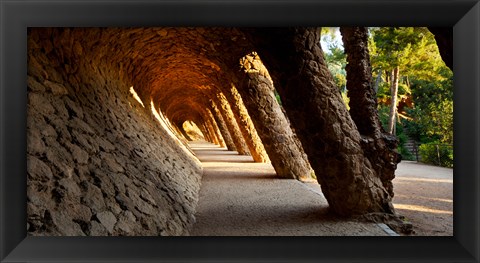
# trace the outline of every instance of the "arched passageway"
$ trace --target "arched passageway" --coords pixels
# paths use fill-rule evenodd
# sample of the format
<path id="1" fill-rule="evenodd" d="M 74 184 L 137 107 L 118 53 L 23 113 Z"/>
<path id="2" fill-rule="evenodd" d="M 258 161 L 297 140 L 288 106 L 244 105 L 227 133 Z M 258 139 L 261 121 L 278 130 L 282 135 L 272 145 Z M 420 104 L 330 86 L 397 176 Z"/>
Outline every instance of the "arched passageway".
<path id="1" fill-rule="evenodd" d="M 30 28 L 28 32 L 28 150 L 28 232 L 34 235 L 186 235 L 194 221 L 202 172 L 201 164 L 186 142 L 191 138 L 182 124 L 193 122 L 205 140 L 252 157 L 255 162 L 271 162 L 277 176 L 285 178 L 308 179 L 314 172 L 332 211 L 341 215 L 354 215 L 376 212 L 393 214 L 391 182 L 396 165 L 395 140 L 385 137 L 376 122 L 369 123 L 376 131 L 371 134 L 363 132 L 364 125 L 347 111 L 326 67 L 319 42 L 320 30 L 316 28 L 243 29 L 239 28 Z M 279 92 L 282 103 L 280 107 L 274 96 L 274 88 Z M 375 120 L 376 113 L 368 110 L 364 113 Z M 352 88 L 352 92 L 363 94 L 365 90 Z M 352 34 L 353 41 L 361 41 L 361 37 Z"/>

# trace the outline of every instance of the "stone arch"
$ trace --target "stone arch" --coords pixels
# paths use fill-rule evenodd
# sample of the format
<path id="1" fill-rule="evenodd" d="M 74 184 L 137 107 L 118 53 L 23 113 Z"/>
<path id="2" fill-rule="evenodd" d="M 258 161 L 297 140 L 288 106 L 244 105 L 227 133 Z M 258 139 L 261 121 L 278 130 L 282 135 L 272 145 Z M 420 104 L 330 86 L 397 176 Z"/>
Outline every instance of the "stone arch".
<path id="1" fill-rule="evenodd" d="M 203 126 L 202 134 L 203 132 L 206 137 L 211 138 L 210 142 L 217 144 L 219 144 L 219 139 L 212 123 L 214 121 L 204 108 L 196 103 L 191 103 L 187 104 L 178 105 L 177 104 L 178 108 L 173 109 L 173 113 L 169 115 L 175 123 L 182 123 L 187 120 L 191 119 L 196 123 L 199 128 Z"/>
<path id="2" fill-rule="evenodd" d="M 269 146 L 268 140 L 283 140 L 291 125 L 298 136 L 333 211 L 345 215 L 379 212 L 393 213 L 390 194 L 384 186 L 394 177 L 378 174 L 362 145 L 363 139 L 333 86 L 322 56 L 317 29 L 307 28 L 283 29 L 211 28 L 35 28 L 28 31 L 28 79 L 29 103 L 28 137 L 29 179 L 29 232 L 34 234 L 43 229 L 59 235 L 177 235 L 186 234 L 193 221 L 201 175 L 201 165 L 181 139 L 179 123 L 188 119 L 197 122 L 208 140 L 246 153 L 258 147 L 248 142 L 253 131 L 229 127 L 237 125 L 247 126 L 239 116 L 242 110 L 234 103 L 242 101 L 250 119 L 275 169 L 280 176 L 300 178 L 304 172 L 294 172 L 303 155 L 293 140 L 288 141 L 289 147 Z M 289 122 L 281 122 L 282 130 L 275 129 L 276 120 L 284 114 L 277 107 L 257 113 L 268 93 L 268 105 L 272 107 L 271 82 L 258 72 L 244 73 L 238 60 L 254 50 L 259 53 L 281 97 Z M 252 100 L 249 90 L 265 91 L 259 100 Z M 144 106 L 137 102 L 129 91 L 133 86 Z M 231 92 L 232 84 L 237 88 L 241 101 Z M 239 138 L 247 139 L 247 143 L 238 146 Z M 385 156 L 378 156 L 385 161 L 396 162 Z M 129 229 L 131 221 L 140 223 Z M 264 129 L 269 122 L 273 129 Z M 152 112 L 151 102 L 156 109 Z"/>

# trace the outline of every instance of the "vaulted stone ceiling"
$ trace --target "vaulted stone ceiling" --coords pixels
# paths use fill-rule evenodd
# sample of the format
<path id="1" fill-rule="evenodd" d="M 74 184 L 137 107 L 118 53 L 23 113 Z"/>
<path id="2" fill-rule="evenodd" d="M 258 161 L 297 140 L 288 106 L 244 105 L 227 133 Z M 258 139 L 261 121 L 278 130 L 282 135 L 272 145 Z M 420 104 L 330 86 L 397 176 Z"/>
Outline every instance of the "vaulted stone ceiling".
<path id="1" fill-rule="evenodd" d="M 240 30 L 233 28 L 122 28 L 81 28 L 77 29 L 47 29 L 35 32 L 39 33 L 31 37 L 45 38 L 49 37 L 55 40 L 44 48 L 47 53 L 54 50 L 67 66 L 67 70 L 76 70 L 77 62 L 71 60 L 90 58 L 94 64 L 100 63 L 107 64 L 113 70 L 118 71 L 119 76 L 129 80 L 135 90 L 147 105 L 152 99 L 154 104 L 162 109 L 168 109 L 167 114 L 173 114 L 177 104 L 184 104 L 189 105 L 196 101 L 204 106 L 212 94 L 219 92 L 223 86 L 229 86 L 231 82 L 231 71 L 240 70 L 239 59 L 251 51 L 251 47 Z"/>

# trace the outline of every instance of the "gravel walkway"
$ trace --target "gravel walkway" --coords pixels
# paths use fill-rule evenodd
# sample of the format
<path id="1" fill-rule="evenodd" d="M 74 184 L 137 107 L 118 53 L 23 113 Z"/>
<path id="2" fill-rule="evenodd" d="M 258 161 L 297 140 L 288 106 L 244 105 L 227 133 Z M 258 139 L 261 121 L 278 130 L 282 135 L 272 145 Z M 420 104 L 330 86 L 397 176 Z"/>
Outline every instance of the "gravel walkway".
<path id="1" fill-rule="evenodd" d="M 393 181 L 395 195 L 393 200 L 394 206 L 398 214 L 405 216 L 407 220 L 413 224 L 415 235 L 424 236 L 453 236 L 453 169 L 439 167 L 408 161 L 403 161 L 397 165 L 396 177 Z"/>
<path id="2" fill-rule="evenodd" d="M 388 236 L 384 224 L 379 224 L 351 221 L 340 219 L 328 213 L 328 204 L 321 192 L 318 184 L 304 183 L 291 179 L 280 179 L 275 177 L 275 173 L 271 164 L 254 163 L 250 156 L 242 156 L 213 144 L 195 141 L 189 143 L 204 167 L 204 172 L 196 216 L 196 222 L 191 232 L 192 236 Z"/>

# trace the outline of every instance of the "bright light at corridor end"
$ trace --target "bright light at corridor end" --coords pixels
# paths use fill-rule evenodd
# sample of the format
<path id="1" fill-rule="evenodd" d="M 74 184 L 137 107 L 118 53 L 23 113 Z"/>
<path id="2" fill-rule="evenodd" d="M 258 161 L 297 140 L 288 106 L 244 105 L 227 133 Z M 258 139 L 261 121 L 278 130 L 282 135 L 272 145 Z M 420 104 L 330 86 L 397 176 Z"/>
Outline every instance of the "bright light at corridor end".
<path id="1" fill-rule="evenodd" d="M 133 96 L 142 106 L 142 107 L 146 108 L 145 107 L 142 101 L 134 89 L 133 86 L 129 88 L 131 89 L 129 90 L 130 92 Z"/>

